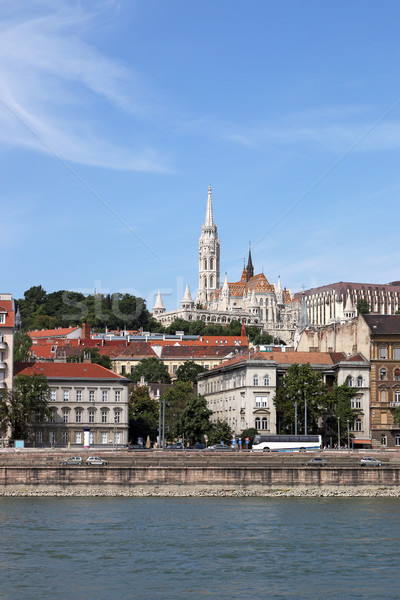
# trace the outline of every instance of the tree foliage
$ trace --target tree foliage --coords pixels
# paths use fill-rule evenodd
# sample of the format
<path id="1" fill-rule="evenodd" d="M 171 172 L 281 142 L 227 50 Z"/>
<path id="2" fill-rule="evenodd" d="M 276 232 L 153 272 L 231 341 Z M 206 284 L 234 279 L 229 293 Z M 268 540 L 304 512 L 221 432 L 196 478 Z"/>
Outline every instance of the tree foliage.
<path id="1" fill-rule="evenodd" d="M 11 427 L 11 435 L 12 439 L 18 439 L 29 440 L 33 429 L 33 424 L 43 422 L 50 417 L 51 413 L 49 406 L 49 387 L 46 378 L 42 375 L 35 375 L 30 376 L 26 375 L 19 375 L 15 378 L 13 391 L 8 391 L 4 396 L 3 400 L 0 404 L 0 427 L 3 431 Z"/>
<path id="2" fill-rule="evenodd" d="M 357 302 L 357 314 L 369 314 L 370 310 L 370 306 L 366 299 L 359 299 Z"/>
<path id="3" fill-rule="evenodd" d="M 140 381 L 142 375 L 147 383 L 170 383 L 171 379 L 166 366 L 162 361 L 154 357 L 150 357 L 150 358 L 139 361 L 132 371 L 132 372 L 126 376 L 136 383 Z"/>
<path id="4" fill-rule="evenodd" d="M 28 334 L 17 331 L 14 336 L 14 362 L 28 362 L 30 358 L 30 351 L 32 344 L 32 339 Z"/>
<path id="5" fill-rule="evenodd" d="M 321 376 L 313 371 L 309 363 L 304 364 L 292 364 L 287 371 L 286 376 L 280 380 L 274 401 L 280 424 L 280 432 L 282 433 L 286 431 L 294 433 L 295 415 L 295 404 L 297 401 L 297 412 L 298 434 L 319 432 L 318 421 L 325 412 L 329 402 L 330 395 L 329 390 L 322 380 Z M 305 405 L 307 401 L 307 432 L 305 432 Z"/>
<path id="6" fill-rule="evenodd" d="M 163 400 L 165 400 L 165 433 L 168 440 L 172 441 L 175 435 L 175 426 L 179 418 L 185 407 L 187 401 L 193 396 L 195 396 L 195 392 L 190 382 L 176 381 L 173 386 L 167 389 L 163 394 Z M 179 436 L 182 432 L 178 432 Z"/>
<path id="7" fill-rule="evenodd" d="M 348 432 L 347 431 L 347 421 L 352 424 L 357 417 L 358 411 L 351 408 L 351 401 L 356 394 L 355 388 L 350 387 L 345 383 L 339 386 L 336 383 L 330 390 L 329 404 L 324 421 L 325 421 L 325 433 L 326 437 L 331 437 L 338 442 L 338 434 L 340 428 L 340 433 L 341 443 L 347 441 Z M 338 428 L 338 420 L 341 421 Z"/>
<path id="8" fill-rule="evenodd" d="M 204 367 L 192 361 L 186 361 L 181 365 L 179 366 L 176 373 L 177 380 L 182 381 L 188 381 L 193 384 L 197 384 L 197 375 L 205 371 Z"/>
<path id="9" fill-rule="evenodd" d="M 209 419 L 212 413 L 212 411 L 208 409 L 206 399 L 202 396 L 190 396 L 186 402 L 183 410 L 176 422 L 175 429 L 175 436 L 180 436 L 183 434 L 185 438 L 191 445 L 198 441 L 202 441 L 204 438 L 204 434 L 210 431 L 210 424 Z"/>
<path id="10" fill-rule="evenodd" d="M 253 443 L 254 438 L 257 433 L 258 433 L 256 429 L 254 428 L 248 428 L 242 432 L 241 436 L 243 447 L 245 448 L 246 446 L 245 441 L 246 443 L 246 438 L 249 438 L 249 446 L 250 448 Z"/>
<path id="11" fill-rule="evenodd" d="M 218 419 L 216 423 L 210 424 L 210 428 L 208 434 L 209 444 L 223 443 L 230 446 L 233 436 L 233 431 L 229 425 L 226 421 L 222 421 Z"/>
<path id="12" fill-rule="evenodd" d="M 148 435 L 152 441 L 156 441 L 158 433 L 158 402 L 150 397 L 147 386 L 139 386 L 130 394 L 129 405 L 129 437 L 132 442 L 136 443 L 138 438 L 142 437 L 145 441 Z"/>

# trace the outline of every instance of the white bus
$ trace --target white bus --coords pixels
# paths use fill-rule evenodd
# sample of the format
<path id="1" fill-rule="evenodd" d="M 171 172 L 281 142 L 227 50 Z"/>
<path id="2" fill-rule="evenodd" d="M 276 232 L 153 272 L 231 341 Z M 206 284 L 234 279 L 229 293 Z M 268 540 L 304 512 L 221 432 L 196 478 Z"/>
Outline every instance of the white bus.
<path id="1" fill-rule="evenodd" d="M 319 435 L 265 435 L 257 434 L 254 438 L 252 448 L 253 451 L 264 451 L 287 452 L 309 451 L 320 450 L 322 447 L 322 437 Z"/>

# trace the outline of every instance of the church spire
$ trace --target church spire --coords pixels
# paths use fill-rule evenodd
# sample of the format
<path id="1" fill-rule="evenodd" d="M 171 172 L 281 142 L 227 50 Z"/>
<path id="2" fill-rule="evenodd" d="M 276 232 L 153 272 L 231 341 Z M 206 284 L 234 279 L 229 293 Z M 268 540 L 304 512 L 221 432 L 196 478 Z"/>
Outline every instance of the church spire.
<path id="1" fill-rule="evenodd" d="M 214 225 L 213 216 L 212 202 L 211 191 L 211 185 L 209 185 L 208 192 L 207 208 L 206 213 L 206 218 L 205 223 L 206 227 L 210 227 Z"/>
<path id="2" fill-rule="evenodd" d="M 251 244 L 249 241 L 249 250 L 248 261 L 246 269 L 246 276 L 248 282 L 253 275 L 254 277 L 254 269 L 252 261 L 251 252 Z"/>

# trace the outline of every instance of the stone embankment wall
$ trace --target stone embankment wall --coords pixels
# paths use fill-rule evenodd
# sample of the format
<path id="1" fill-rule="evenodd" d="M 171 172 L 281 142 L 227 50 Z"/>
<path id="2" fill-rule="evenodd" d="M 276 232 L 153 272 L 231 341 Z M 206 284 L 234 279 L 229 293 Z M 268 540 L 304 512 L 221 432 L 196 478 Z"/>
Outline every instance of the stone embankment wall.
<path id="1" fill-rule="evenodd" d="M 241 454 L 191 453 L 121 453 L 108 456 L 111 465 L 104 467 L 67 467 L 60 465 L 60 459 L 67 457 L 53 452 L 0 455 L 0 495 L 124 495 L 131 496 L 162 495 L 388 495 L 400 495 L 400 460 L 391 458 L 384 466 L 376 468 L 359 467 L 359 458 L 352 455 L 343 455 L 335 459 L 336 465 L 319 468 L 306 466 L 302 463 L 311 456 L 292 455 L 288 456 Z M 81 453 L 83 460 L 87 457 Z"/>

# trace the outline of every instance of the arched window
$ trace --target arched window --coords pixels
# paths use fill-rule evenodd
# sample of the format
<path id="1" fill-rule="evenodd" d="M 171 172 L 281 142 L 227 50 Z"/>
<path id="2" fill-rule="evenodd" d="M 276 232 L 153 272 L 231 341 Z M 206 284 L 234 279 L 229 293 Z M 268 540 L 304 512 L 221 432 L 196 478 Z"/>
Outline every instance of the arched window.
<path id="1" fill-rule="evenodd" d="M 260 418 L 256 418 L 255 421 L 255 429 L 259 430 L 260 428 Z"/>
<path id="2" fill-rule="evenodd" d="M 204 288 L 207 288 L 207 279 L 205 276 L 203 281 L 204 283 Z"/>
<path id="3" fill-rule="evenodd" d="M 210 277 L 210 283 L 209 287 L 212 288 L 214 287 L 214 279 L 212 275 Z"/>
<path id="4" fill-rule="evenodd" d="M 268 423 L 267 418 L 262 418 L 261 427 L 262 430 L 267 430 L 268 428 Z"/>
<path id="5" fill-rule="evenodd" d="M 347 386 L 349 387 L 353 387 L 353 378 L 350 376 L 348 376 L 347 381 Z"/>
<path id="6" fill-rule="evenodd" d="M 361 419 L 357 418 L 355 422 L 355 430 L 358 431 L 362 431 L 362 423 Z"/>
<path id="7" fill-rule="evenodd" d="M 263 300 L 261 297 L 260 301 L 259 305 L 260 303 L 260 306 L 263 306 Z"/>
<path id="8" fill-rule="evenodd" d="M 204 270 L 207 270 L 207 260 L 205 257 L 203 260 L 203 266 Z"/>
<path id="9" fill-rule="evenodd" d="M 383 404 L 384 403 L 387 401 L 387 394 L 386 390 L 382 390 L 380 393 L 380 400 Z"/>
<path id="10" fill-rule="evenodd" d="M 394 374 L 394 380 L 399 381 L 400 379 L 400 369 L 395 369 Z"/>
<path id="11" fill-rule="evenodd" d="M 386 369 L 382 368 L 380 371 L 380 380 L 382 381 L 386 380 L 386 378 L 387 374 Z"/>
<path id="12" fill-rule="evenodd" d="M 357 387 L 363 387 L 363 380 L 362 376 L 358 376 L 357 381 Z"/>
<path id="13" fill-rule="evenodd" d="M 268 375 L 267 375 L 265 376 L 264 377 L 264 386 L 269 386 L 270 384 L 270 379 Z"/>
<path id="14" fill-rule="evenodd" d="M 209 260 L 209 266 L 210 270 L 213 270 L 214 266 L 214 259 L 211 257 Z"/>
<path id="15" fill-rule="evenodd" d="M 258 386 L 259 385 L 259 381 L 258 376 L 256 373 L 253 377 L 253 384 L 254 386 Z"/>

